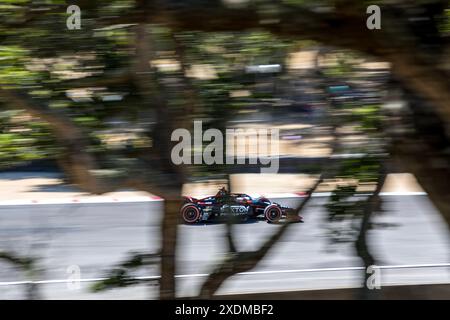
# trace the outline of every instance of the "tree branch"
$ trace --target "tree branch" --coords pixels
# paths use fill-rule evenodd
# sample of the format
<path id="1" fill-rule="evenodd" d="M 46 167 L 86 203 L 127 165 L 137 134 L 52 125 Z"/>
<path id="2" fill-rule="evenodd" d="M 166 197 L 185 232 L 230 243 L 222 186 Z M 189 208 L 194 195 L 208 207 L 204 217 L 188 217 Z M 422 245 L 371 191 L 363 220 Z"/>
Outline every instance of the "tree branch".
<path id="1" fill-rule="evenodd" d="M 96 194 L 100 194 L 117 190 L 117 189 L 126 187 L 133 188 L 159 195 L 165 198 L 179 198 L 179 179 L 173 174 L 164 172 L 157 170 L 153 163 L 156 161 L 149 156 L 147 160 L 143 159 L 139 159 L 133 163 L 133 165 L 127 168 L 127 172 L 116 176 L 106 176 L 101 174 L 97 160 L 88 150 L 87 138 L 84 133 L 66 114 L 50 108 L 42 101 L 38 99 L 34 99 L 16 90 L 0 88 L 0 99 L 7 101 L 8 106 L 26 111 L 33 116 L 37 117 L 47 122 L 53 130 L 55 137 L 64 148 L 64 156 L 61 163 L 64 170 L 75 184 L 85 191 Z"/>
<path id="2" fill-rule="evenodd" d="M 364 205 L 358 238 L 355 242 L 355 247 L 357 254 L 362 260 L 366 269 L 370 266 L 375 264 L 375 260 L 370 251 L 367 242 L 367 234 L 371 227 L 371 219 L 374 212 L 381 209 L 381 200 L 380 193 L 386 178 L 386 173 L 384 165 L 382 163 L 379 172 L 376 187 L 373 193 L 369 196 Z M 369 299 L 374 297 L 376 293 L 375 290 L 370 290 L 367 285 L 367 281 L 370 277 L 370 273 L 364 272 L 364 282 L 361 294 L 362 299 Z"/>
<path id="3" fill-rule="evenodd" d="M 217 291 L 226 279 L 238 273 L 245 272 L 254 268 L 265 256 L 268 252 L 286 232 L 291 223 L 287 221 L 256 251 L 251 251 L 237 252 L 229 230 L 227 230 L 227 236 L 231 249 L 225 259 L 208 277 L 202 286 L 198 297 L 202 299 L 209 298 Z M 295 211 L 297 214 L 304 208 L 311 198 L 312 193 L 322 181 L 322 178 L 319 178 L 303 200 L 301 204 L 297 207 Z"/>

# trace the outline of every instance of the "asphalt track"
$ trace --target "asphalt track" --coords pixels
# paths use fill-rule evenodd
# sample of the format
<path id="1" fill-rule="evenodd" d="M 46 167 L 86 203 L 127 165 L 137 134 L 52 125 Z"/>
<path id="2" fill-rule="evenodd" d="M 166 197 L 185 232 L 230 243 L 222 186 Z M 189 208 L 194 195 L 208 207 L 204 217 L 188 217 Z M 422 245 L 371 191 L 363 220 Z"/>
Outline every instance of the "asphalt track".
<path id="1" fill-rule="evenodd" d="M 160 240 L 161 201 L 143 202 L 46 204 L 34 205 L 0 205 L 0 248 L 23 255 L 37 257 L 40 271 L 35 280 L 41 281 L 38 287 L 41 297 L 45 299 L 135 299 L 156 298 L 157 287 L 144 285 L 107 291 L 103 293 L 91 293 L 88 289 L 94 280 L 105 276 L 105 271 L 126 258 L 129 251 L 152 252 L 159 248 Z M 322 206 L 326 198 L 318 197 L 312 199 L 303 213 L 305 223 L 293 224 L 281 240 L 255 269 L 248 273 L 235 276 L 227 281 L 219 291 L 220 294 L 355 287 L 360 284 L 363 274 L 351 243 L 330 244 L 327 234 L 326 212 Z M 425 195 L 391 195 L 384 196 L 384 213 L 375 218 L 376 225 L 369 235 L 370 246 L 381 268 L 381 285 L 440 283 L 450 283 L 450 239 L 447 226 Z M 179 227 L 177 274 L 178 295 L 185 296 L 197 294 L 201 284 L 226 250 L 223 238 L 224 226 L 220 224 L 202 224 L 191 226 L 183 225 Z M 239 250 L 254 250 L 280 226 L 254 221 L 233 226 Z M 4 261 L 0 261 L 0 299 L 20 299 L 25 297 L 25 281 L 30 280 L 24 274 Z M 156 268 L 148 268 L 139 272 L 135 276 L 158 277 L 160 271 Z M 68 268 L 79 268 L 81 284 L 73 283 Z M 292 198 L 272 199 L 283 204 L 295 206 L 302 198 Z"/>

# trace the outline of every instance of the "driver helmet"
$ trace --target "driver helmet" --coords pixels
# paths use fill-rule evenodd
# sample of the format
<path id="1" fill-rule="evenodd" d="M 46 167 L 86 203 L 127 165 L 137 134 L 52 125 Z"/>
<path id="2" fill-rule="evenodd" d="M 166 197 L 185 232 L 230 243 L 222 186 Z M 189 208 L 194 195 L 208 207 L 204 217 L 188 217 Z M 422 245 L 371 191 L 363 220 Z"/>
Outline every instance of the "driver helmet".
<path id="1" fill-rule="evenodd" d="M 225 187 L 221 187 L 223 188 L 220 188 L 217 194 L 215 195 L 219 197 L 223 197 L 229 194 L 228 193 L 228 192 Z"/>

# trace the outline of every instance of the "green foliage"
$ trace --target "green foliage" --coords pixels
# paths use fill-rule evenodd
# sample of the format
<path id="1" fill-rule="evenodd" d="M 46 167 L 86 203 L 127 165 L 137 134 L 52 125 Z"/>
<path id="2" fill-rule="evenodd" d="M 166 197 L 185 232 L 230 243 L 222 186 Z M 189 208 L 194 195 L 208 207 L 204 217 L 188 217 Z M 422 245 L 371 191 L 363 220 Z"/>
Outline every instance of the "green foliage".
<path id="1" fill-rule="evenodd" d="M 445 12 L 445 14 L 439 27 L 440 27 L 440 29 L 441 33 L 446 34 L 450 34 L 450 9 L 446 9 Z"/>
<path id="2" fill-rule="evenodd" d="M 50 130 L 47 124 L 40 121 L 20 121 L 21 117 L 26 116 L 20 112 L 0 112 L 0 169 L 6 168 L 10 166 L 19 164 L 27 161 L 52 158 L 58 154 L 59 149 L 55 142 Z"/>
<path id="3" fill-rule="evenodd" d="M 130 82 L 102 86 L 101 82 L 108 79 L 107 74 L 115 74 L 122 70 L 133 70 L 135 59 L 135 36 L 133 27 L 119 26 L 101 28 L 96 24 L 104 18 L 117 15 L 124 15 L 135 6 L 135 2 L 127 0 L 94 2 L 83 9 L 82 30 L 70 31 L 65 28 L 66 13 L 64 9 L 56 6 L 65 2 L 52 1 L 41 5 L 49 7 L 34 22 L 17 29 L 0 27 L 0 36 L 4 40 L 0 47 L 0 87 L 5 88 L 14 88 L 65 114 L 90 135 L 93 152 L 104 154 L 104 159 L 110 157 L 109 150 L 118 151 L 117 147 L 112 148 L 108 145 L 109 135 L 105 132 L 124 133 L 129 129 L 145 127 L 149 118 L 148 106 L 143 107 L 142 99 L 136 86 Z M 208 34 L 196 32 L 184 32 L 173 36 L 172 31 L 162 26 L 152 25 L 151 30 L 154 40 L 155 59 L 180 59 L 172 53 L 177 51 L 174 37 L 181 42 L 184 62 L 188 68 L 197 65 L 208 65 L 214 72 L 214 77 L 205 79 L 194 78 L 190 80 L 199 100 L 195 113 L 196 117 L 205 119 L 206 125 L 221 128 L 237 109 L 248 103 L 256 103 L 258 99 L 271 97 L 267 94 L 254 92 L 252 85 L 242 84 L 246 65 L 262 63 L 283 63 L 291 42 L 281 40 L 266 32 L 257 31 L 233 33 L 220 32 Z M 2 167 L 6 167 L 24 160 L 59 156 L 59 149 L 50 143 L 51 134 L 48 130 L 48 126 L 34 118 L 26 123 L 10 126 L 11 117 L 3 119 L 2 133 L 8 134 L 2 138 L 0 153 Z M 182 76 L 178 70 L 169 72 L 154 70 L 160 86 L 168 98 L 169 107 L 174 110 L 181 109 L 185 103 L 185 95 L 175 86 L 165 85 Z M 131 134 L 126 144 L 141 148 L 148 148 L 151 144 L 148 131 L 139 135 Z M 14 14 L 12 10 L 0 12 L 0 19 L 19 22 L 24 12 Z M 233 90 L 249 89 L 252 102 L 229 96 Z M 83 80 L 93 76 L 100 81 L 90 86 L 82 85 Z M 3 101 L 3 107 L 8 107 L 8 101 Z M 7 4 L 17 5 L 16 1 Z M 140 120 L 144 114 L 145 121 Z"/>

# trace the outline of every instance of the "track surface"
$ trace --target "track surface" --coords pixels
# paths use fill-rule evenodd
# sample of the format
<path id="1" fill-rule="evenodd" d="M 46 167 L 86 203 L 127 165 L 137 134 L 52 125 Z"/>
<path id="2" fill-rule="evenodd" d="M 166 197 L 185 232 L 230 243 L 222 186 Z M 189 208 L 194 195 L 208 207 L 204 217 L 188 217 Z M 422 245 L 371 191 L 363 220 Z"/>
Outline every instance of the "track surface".
<path id="1" fill-rule="evenodd" d="M 51 282 L 39 285 L 40 296 L 47 299 L 136 299 L 156 297 L 156 287 L 142 285 L 94 294 L 87 290 L 91 282 L 82 282 L 79 289 L 64 283 L 52 283 L 53 280 L 66 280 L 70 278 L 68 266 L 79 266 L 82 280 L 103 277 L 106 270 L 125 259 L 129 251 L 149 252 L 158 250 L 160 239 L 161 201 L 140 203 L 56 204 L 50 205 L 16 206 L 0 206 L 0 248 L 38 257 L 42 271 L 37 279 Z M 221 294 L 333 288 L 359 286 L 363 271 L 346 268 L 362 266 L 350 243 L 330 245 L 327 235 L 325 212 L 322 206 L 327 198 L 313 198 L 304 212 L 305 223 L 292 225 L 287 233 L 258 266 L 250 274 L 238 275 L 227 281 L 220 290 Z M 384 196 L 386 212 L 375 219 L 377 226 L 370 233 L 370 245 L 381 266 L 395 266 L 450 263 L 450 240 L 448 228 L 425 195 L 396 196 Z M 204 274 L 208 274 L 226 249 L 223 239 L 224 226 L 220 224 L 180 226 L 178 244 L 178 283 L 180 296 L 195 295 L 204 279 Z M 450 283 L 450 268 L 444 266 L 424 267 L 393 268 L 381 269 L 381 285 L 397 284 Z M 261 221 L 255 221 L 234 226 L 239 250 L 254 250 L 279 227 Z M 0 261 L 0 299 L 24 299 L 25 286 L 19 282 L 26 280 L 23 273 Z M 294 206 L 301 198 L 274 199 L 283 204 Z M 159 276 L 159 270 L 148 269 L 140 271 L 139 276 Z"/>

